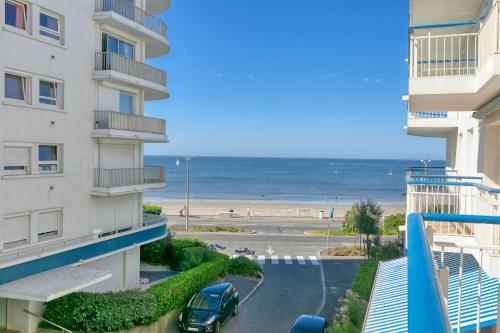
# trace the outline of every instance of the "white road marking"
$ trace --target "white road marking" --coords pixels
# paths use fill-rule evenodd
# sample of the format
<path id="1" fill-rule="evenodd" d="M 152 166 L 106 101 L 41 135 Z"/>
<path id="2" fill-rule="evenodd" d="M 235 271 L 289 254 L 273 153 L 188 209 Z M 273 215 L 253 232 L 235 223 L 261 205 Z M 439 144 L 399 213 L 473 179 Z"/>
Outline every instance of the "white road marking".
<path id="1" fill-rule="evenodd" d="M 266 264 L 265 263 L 265 255 L 259 255 L 258 258 L 258 262 L 262 265 Z"/>
<path id="2" fill-rule="evenodd" d="M 278 256 L 274 255 L 272 257 L 271 255 L 272 264 L 279 264 L 279 261 Z"/>
<path id="3" fill-rule="evenodd" d="M 241 255 L 232 255 L 233 260 L 234 259 L 240 256 Z"/>
<path id="4" fill-rule="evenodd" d="M 305 260 L 303 256 L 297 256 L 298 263 L 301 265 L 305 265 L 306 264 Z"/>
<path id="5" fill-rule="evenodd" d="M 293 263 L 291 257 L 292 256 L 284 256 L 285 264 L 291 264 Z"/>
<path id="6" fill-rule="evenodd" d="M 316 256 L 309 256 L 309 258 L 313 265 L 319 265 L 319 262 Z"/>

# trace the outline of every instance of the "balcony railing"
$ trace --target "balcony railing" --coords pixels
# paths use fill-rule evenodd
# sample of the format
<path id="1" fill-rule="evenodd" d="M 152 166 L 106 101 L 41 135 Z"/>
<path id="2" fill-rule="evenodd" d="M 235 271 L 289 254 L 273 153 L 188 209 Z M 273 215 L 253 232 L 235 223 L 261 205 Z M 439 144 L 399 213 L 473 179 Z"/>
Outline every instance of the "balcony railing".
<path id="1" fill-rule="evenodd" d="M 152 133 L 165 135 L 166 131 L 166 123 L 164 119 L 153 118 L 118 112 L 110 111 L 95 111 L 95 129 L 110 129 L 141 132 Z"/>
<path id="2" fill-rule="evenodd" d="M 166 37 L 167 33 L 167 28 L 166 24 L 156 17 L 133 5 L 126 0 L 96 0 L 96 12 L 100 12 L 111 11 L 116 13 L 134 22 L 143 26 L 148 29 L 165 37 Z"/>
<path id="3" fill-rule="evenodd" d="M 146 167 L 144 168 L 135 168 L 113 169 L 94 169 L 94 187 L 99 188 L 109 188 L 129 186 L 165 183 L 165 171 L 164 167 Z"/>
<path id="4" fill-rule="evenodd" d="M 410 37 L 410 77 L 414 78 L 423 77 L 447 76 L 471 75 L 475 74 L 478 67 L 479 58 L 478 41 L 479 37 L 478 33 L 469 33 L 465 34 L 459 34 L 434 36 L 430 35 L 424 36 L 414 36 Z"/>
<path id="5" fill-rule="evenodd" d="M 418 119 L 456 119 L 458 116 L 457 112 L 448 112 L 444 111 L 442 112 L 409 112 L 408 114 L 409 118 Z"/>
<path id="6" fill-rule="evenodd" d="M 95 70 L 101 71 L 106 70 L 114 71 L 154 83 L 159 85 L 166 86 L 166 73 L 163 71 L 145 64 L 112 52 L 96 52 L 95 57 Z"/>

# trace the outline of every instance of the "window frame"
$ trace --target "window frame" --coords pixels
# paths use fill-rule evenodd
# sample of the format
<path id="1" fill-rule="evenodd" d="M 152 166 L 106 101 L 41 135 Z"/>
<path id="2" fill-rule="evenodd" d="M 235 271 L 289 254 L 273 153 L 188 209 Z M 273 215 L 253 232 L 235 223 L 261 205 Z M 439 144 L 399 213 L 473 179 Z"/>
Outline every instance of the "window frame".
<path id="1" fill-rule="evenodd" d="M 32 146 L 30 145 L 24 146 L 26 145 L 14 145 L 10 144 L 4 146 L 3 170 L 3 175 L 6 176 L 21 176 L 30 175 L 31 173 L 31 158 Z M 27 149 L 28 151 L 28 159 L 26 163 L 28 163 L 23 167 L 25 167 L 23 171 L 17 170 L 7 170 L 4 168 L 9 167 L 5 165 L 5 150 L 8 148 L 14 148 Z M 18 165 L 14 165 L 15 168 Z"/>
<path id="2" fill-rule="evenodd" d="M 60 110 L 64 110 L 64 85 L 63 81 L 51 78 L 40 76 L 38 79 L 38 104 L 43 107 L 48 108 L 56 108 Z M 52 84 L 54 85 L 53 90 L 54 88 L 54 97 L 46 96 L 42 96 L 40 89 L 42 82 Z M 50 103 L 45 103 L 41 101 L 43 100 L 50 101 L 54 101 L 54 104 Z"/>
<path id="3" fill-rule="evenodd" d="M 61 43 L 61 18 L 59 15 L 55 14 L 43 9 L 40 9 L 39 16 L 39 35 L 44 38 L 48 38 L 50 40 L 57 41 L 55 42 Z M 55 19 L 57 22 L 57 31 L 53 30 L 50 28 L 46 27 L 41 24 L 41 17 L 42 15 L 46 15 L 48 17 Z M 42 34 L 42 32 L 46 32 L 45 33 L 50 35 L 54 35 L 55 37 Z"/>
<path id="4" fill-rule="evenodd" d="M 31 76 L 17 72 L 11 71 L 5 71 L 4 74 L 4 97 L 6 100 L 13 101 L 20 103 L 26 103 L 28 104 L 30 100 L 29 97 L 30 91 L 29 87 Z M 6 92 L 7 86 L 6 81 L 7 75 L 19 77 L 21 78 L 22 91 L 21 91 L 23 95 L 23 99 L 19 99 L 6 96 Z"/>
<path id="5" fill-rule="evenodd" d="M 45 242 L 61 238 L 63 230 L 62 231 L 63 217 L 63 209 L 61 208 L 55 208 L 53 209 L 45 210 L 41 211 L 37 211 L 38 216 L 39 215 L 44 214 L 57 213 L 57 230 L 54 230 L 40 233 L 40 224 L 38 224 L 37 237 L 38 242 Z"/>
<path id="6" fill-rule="evenodd" d="M 120 113 L 132 115 L 136 114 L 136 94 L 127 91 L 121 90 L 119 90 L 119 97 L 118 106 L 118 110 Z M 121 99 L 122 95 L 126 95 L 125 96 L 131 97 L 131 108 L 132 108 L 130 113 L 121 111 Z"/>
<path id="7" fill-rule="evenodd" d="M 41 174 L 54 174 L 61 173 L 60 165 L 61 163 L 61 150 L 60 145 L 56 144 L 38 144 L 37 147 L 38 157 L 37 161 L 38 169 L 38 173 Z M 42 147 L 55 147 L 56 149 L 56 160 L 50 160 L 46 161 L 40 160 L 40 148 Z M 40 168 L 44 166 L 55 166 L 55 170 L 43 170 Z"/>
<path id="8" fill-rule="evenodd" d="M 106 50 L 102 49 L 102 52 L 116 54 L 122 57 L 124 57 L 128 59 L 135 60 L 136 54 L 136 48 L 137 46 L 135 42 L 126 39 L 118 36 L 116 34 L 110 33 L 106 31 L 102 31 L 101 39 L 101 41 L 105 35 L 106 39 Z M 131 57 L 128 57 L 124 55 L 120 54 L 120 43 L 129 44 L 132 48 L 132 53 Z M 111 51 L 109 49 L 109 45 L 108 38 L 112 38 L 116 40 L 117 42 L 117 52 Z M 102 42 L 101 48 L 103 48 L 104 44 Z"/>
<path id="9" fill-rule="evenodd" d="M 15 6 L 19 5 L 23 6 L 24 10 L 24 29 L 17 27 L 18 26 L 8 24 L 5 19 L 5 14 L 4 17 L 4 25 L 17 29 L 21 31 L 25 31 L 27 33 L 29 32 L 28 17 L 28 4 L 20 1 L 14 0 L 5 0 L 4 6 L 4 10 L 5 12 L 5 7 L 8 3 Z"/>

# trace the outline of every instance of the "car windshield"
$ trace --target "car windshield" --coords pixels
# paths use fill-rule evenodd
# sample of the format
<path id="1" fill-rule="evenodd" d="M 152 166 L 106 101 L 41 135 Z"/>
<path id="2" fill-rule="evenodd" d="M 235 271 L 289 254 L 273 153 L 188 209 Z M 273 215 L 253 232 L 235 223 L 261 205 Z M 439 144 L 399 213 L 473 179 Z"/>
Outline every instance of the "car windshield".
<path id="1" fill-rule="evenodd" d="M 216 294 L 206 294 L 201 292 L 197 294 L 191 299 L 191 300 L 188 305 L 191 309 L 208 310 L 213 311 L 217 309 L 219 302 L 219 300 L 220 296 Z"/>

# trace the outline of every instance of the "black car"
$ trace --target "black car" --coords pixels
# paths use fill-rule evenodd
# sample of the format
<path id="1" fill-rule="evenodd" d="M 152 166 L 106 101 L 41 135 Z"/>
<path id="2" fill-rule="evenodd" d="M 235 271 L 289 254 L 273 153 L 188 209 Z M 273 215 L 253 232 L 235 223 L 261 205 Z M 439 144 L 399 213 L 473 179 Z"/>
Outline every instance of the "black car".
<path id="1" fill-rule="evenodd" d="M 239 297 L 238 292 L 234 286 L 230 283 L 220 283 L 204 288 L 198 293 L 194 295 L 179 316 L 179 328 L 181 332 L 210 332 L 219 333 L 222 324 L 229 318 L 237 314 L 239 305 Z"/>
<path id="2" fill-rule="evenodd" d="M 322 333 L 326 332 L 327 328 L 327 324 L 325 319 L 321 317 L 309 315 L 300 315 L 296 320 L 294 324 L 289 333 Z"/>

